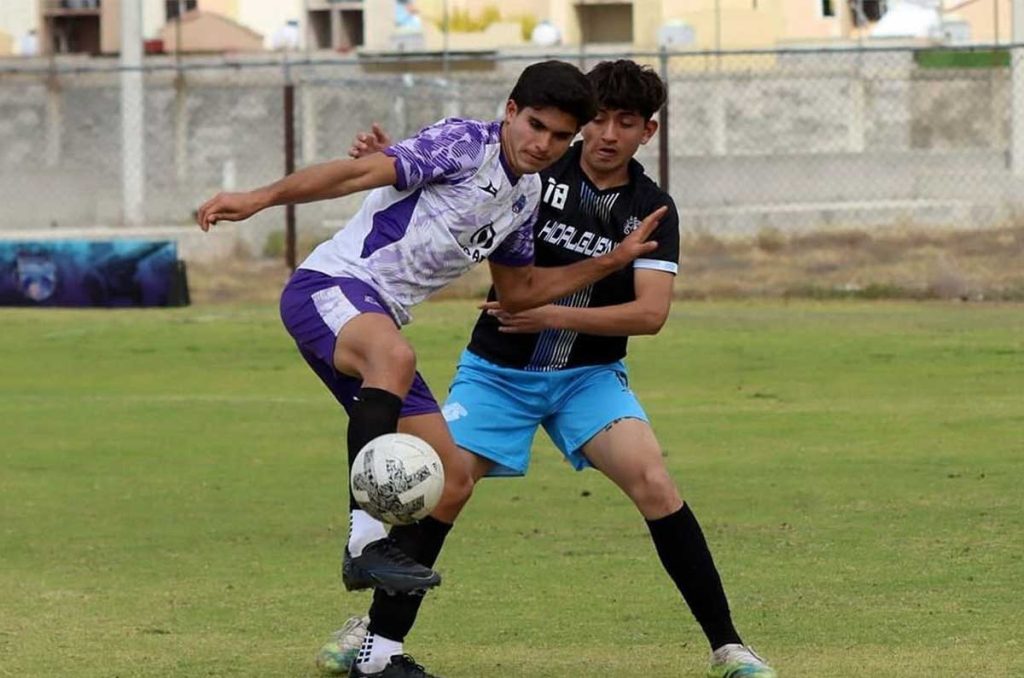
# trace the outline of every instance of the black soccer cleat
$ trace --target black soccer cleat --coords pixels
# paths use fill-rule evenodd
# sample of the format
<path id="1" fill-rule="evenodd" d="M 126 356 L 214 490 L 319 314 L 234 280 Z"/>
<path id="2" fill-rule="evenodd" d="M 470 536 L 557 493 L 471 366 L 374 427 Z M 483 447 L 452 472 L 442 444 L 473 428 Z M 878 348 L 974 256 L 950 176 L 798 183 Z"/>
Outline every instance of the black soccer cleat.
<path id="1" fill-rule="evenodd" d="M 423 666 L 416 663 L 411 656 L 405 654 L 392 656 L 389 663 L 382 671 L 374 673 L 365 673 L 360 670 L 358 664 L 353 664 L 349 673 L 349 678 L 442 678 L 433 674 L 427 673 Z"/>
<path id="2" fill-rule="evenodd" d="M 422 594 L 428 589 L 438 586 L 441 582 L 440 574 L 416 562 L 397 546 L 390 536 L 367 544 L 360 556 L 352 557 L 346 547 L 342 567 L 342 580 L 345 587 L 349 591 L 373 588 L 379 588 L 391 594 Z"/>

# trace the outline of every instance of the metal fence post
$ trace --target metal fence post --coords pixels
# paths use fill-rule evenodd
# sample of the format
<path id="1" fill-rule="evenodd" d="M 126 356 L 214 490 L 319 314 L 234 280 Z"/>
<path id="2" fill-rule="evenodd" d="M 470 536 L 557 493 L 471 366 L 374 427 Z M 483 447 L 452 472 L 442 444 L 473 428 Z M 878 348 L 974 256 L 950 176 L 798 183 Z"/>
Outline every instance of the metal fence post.
<path id="1" fill-rule="evenodd" d="M 128 0 L 122 3 L 120 73 L 121 88 L 120 111 L 121 117 L 122 207 L 123 223 L 135 226 L 142 224 L 144 217 L 144 190 L 145 186 L 144 141 L 145 128 L 144 107 L 144 88 L 142 66 L 141 0 Z"/>
<path id="2" fill-rule="evenodd" d="M 295 171 L 295 139 L 294 116 L 294 85 L 291 79 L 290 70 L 286 61 L 285 66 L 284 105 L 284 140 L 285 174 L 289 175 Z M 294 204 L 287 204 L 285 208 L 285 263 L 292 272 L 296 267 L 296 212 Z"/>
<path id="3" fill-rule="evenodd" d="M 1012 11 L 1012 44 L 1009 50 L 1010 54 L 1011 84 L 1011 121 L 1010 160 L 1012 172 L 1015 177 L 1024 177 L 1024 0 L 1013 0 Z"/>
<path id="4" fill-rule="evenodd" d="M 665 101 L 659 116 L 659 183 L 661 190 L 670 192 L 670 145 L 669 128 L 670 108 L 669 104 L 670 96 L 670 88 L 668 64 L 669 60 L 667 48 L 662 46 L 659 53 L 660 73 L 665 89 Z"/>

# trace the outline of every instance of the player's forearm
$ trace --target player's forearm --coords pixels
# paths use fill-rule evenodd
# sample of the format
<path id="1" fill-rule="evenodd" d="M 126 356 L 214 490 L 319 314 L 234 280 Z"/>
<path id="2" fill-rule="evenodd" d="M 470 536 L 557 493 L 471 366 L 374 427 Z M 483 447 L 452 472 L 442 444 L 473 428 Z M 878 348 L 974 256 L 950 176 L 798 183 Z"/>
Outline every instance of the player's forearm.
<path id="1" fill-rule="evenodd" d="M 607 336 L 633 336 L 658 334 L 667 319 L 667 309 L 658 308 L 636 301 L 621 304 L 594 308 L 580 308 L 561 306 L 552 306 L 552 319 L 553 329 L 569 330 L 584 334 Z"/>
<path id="2" fill-rule="evenodd" d="M 335 160 L 304 168 L 256 191 L 265 207 L 304 203 L 341 197 L 363 190 L 374 187 L 368 180 L 366 167 L 351 160 Z"/>
<path id="3" fill-rule="evenodd" d="M 531 267 L 528 274 L 507 289 L 497 288 L 498 297 L 503 308 L 510 313 L 516 313 L 547 304 L 570 294 L 612 273 L 625 264 L 610 254 L 598 257 L 590 258 L 567 266 L 551 267 Z"/>

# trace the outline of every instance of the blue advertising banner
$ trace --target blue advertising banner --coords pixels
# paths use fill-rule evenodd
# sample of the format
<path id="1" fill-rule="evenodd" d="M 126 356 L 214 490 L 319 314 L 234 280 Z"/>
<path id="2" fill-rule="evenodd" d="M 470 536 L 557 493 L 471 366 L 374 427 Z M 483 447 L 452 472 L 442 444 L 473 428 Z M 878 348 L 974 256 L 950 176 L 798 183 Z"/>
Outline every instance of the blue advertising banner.
<path id="1" fill-rule="evenodd" d="M 36 241 L 0 241 L 0 306 L 51 306 L 96 307 L 167 306 L 181 304 L 181 276 L 175 243 L 170 241 L 115 240 L 111 241 L 40 240 Z"/>

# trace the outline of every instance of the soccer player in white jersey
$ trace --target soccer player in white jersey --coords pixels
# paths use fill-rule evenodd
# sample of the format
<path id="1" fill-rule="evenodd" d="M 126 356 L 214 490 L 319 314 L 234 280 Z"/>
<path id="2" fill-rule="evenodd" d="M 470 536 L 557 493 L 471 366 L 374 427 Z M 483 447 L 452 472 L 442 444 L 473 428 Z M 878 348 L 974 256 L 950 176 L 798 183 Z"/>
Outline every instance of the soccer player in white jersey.
<path id="1" fill-rule="evenodd" d="M 668 317 L 679 254 L 678 218 L 672 199 L 647 178 L 633 156 L 658 130 L 653 116 L 664 103 L 665 89 L 657 74 L 632 60 L 599 63 L 588 75 L 598 96 L 599 114 L 582 129 L 583 141 L 541 174 L 545 189 L 534 234 L 537 266 L 561 267 L 593 257 L 623 241 L 646 213 L 664 206 L 669 211 L 652 235 L 658 247 L 634 262 L 632 269 L 621 270 L 549 305 L 523 312 L 510 311 L 493 289 L 458 366 L 444 411 L 459 450 L 475 477 L 525 475 L 535 432 L 541 426 L 577 470 L 595 466 L 626 493 L 645 518 L 660 560 L 703 630 L 711 648 L 710 678 L 773 678 L 776 672 L 742 642 L 733 624 L 724 589 L 699 523 L 681 496 L 664 463 L 662 451 L 640 403 L 629 388 L 624 358 L 628 335 L 656 334 Z M 368 676 L 361 669 L 384 636 L 385 644 L 404 640 L 415 619 L 421 597 L 378 595 L 370 609 L 368 634 L 350 676 Z M 432 517 L 420 522 L 415 539 L 403 539 L 402 548 L 432 566 L 446 534 Z M 387 140 L 377 126 L 371 135 L 359 135 L 351 153 L 359 156 Z M 365 625 L 358 617 L 346 624 L 356 638 Z"/>
<path id="2" fill-rule="evenodd" d="M 637 232 L 606 255 L 559 269 L 533 267 L 533 226 L 542 190 L 537 173 L 561 157 L 580 127 L 592 118 L 597 108 L 590 83 L 574 66 L 552 60 L 526 67 L 509 97 L 502 122 L 447 119 L 379 152 L 357 160 L 339 160 L 308 167 L 265 187 L 243 193 L 220 193 L 199 207 L 196 220 L 204 231 L 220 221 L 241 221 L 267 207 L 335 198 L 370 189 L 359 212 L 330 240 L 320 245 L 300 266 L 281 295 L 281 317 L 302 355 L 349 414 L 347 441 L 349 465 L 366 442 L 397 429 L 423 437 L 437 449 L 445 466 L 447 506 L 459 505 L 472 489 L 471 467 L 447 456 L 455 448 L 436 401 L 415 369 L 415 353 L 399 330 L 411 320 L 410 308 L 481 261 L 487 260 L 498 295 L 507 309 L 519 311 L 546 304 L 627 265 L 657 246 L 646 240 L 665 211 L 653 212 Z M 407 555 L 381 525 L 350 500 L 350 534 L 345 553 L 343 580 L 349 590 L 375 587 L 394 593 L 420 592 L 441 582 L 437 574 Z M 425 672 L 407 656 L 397 656 L 382 676 L 426 676 Z M 434 517 L 449 524 L 456 517 L 441 507 Z"/>

